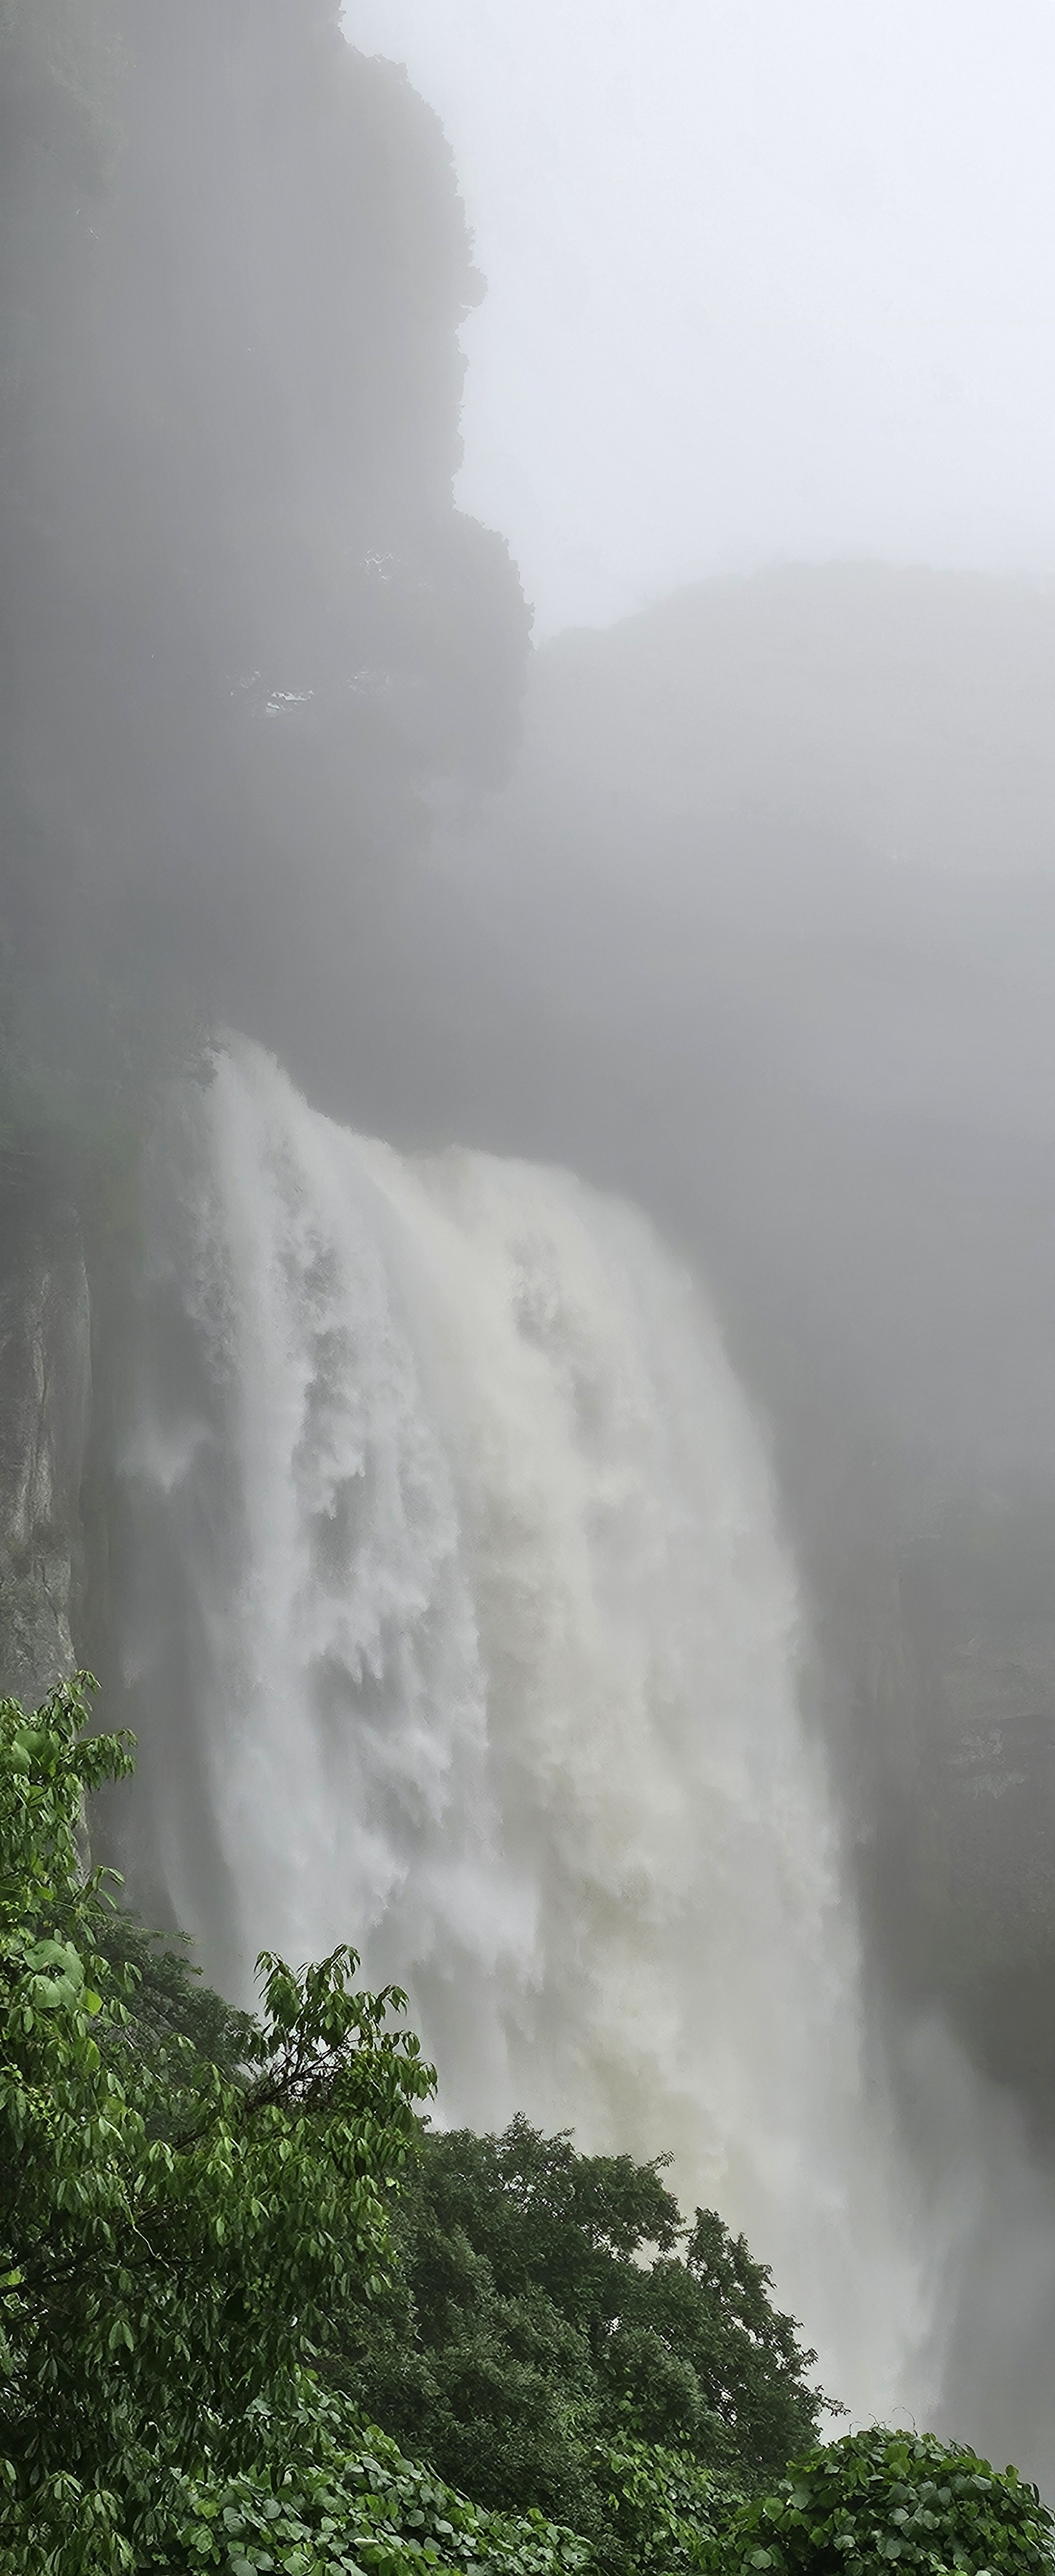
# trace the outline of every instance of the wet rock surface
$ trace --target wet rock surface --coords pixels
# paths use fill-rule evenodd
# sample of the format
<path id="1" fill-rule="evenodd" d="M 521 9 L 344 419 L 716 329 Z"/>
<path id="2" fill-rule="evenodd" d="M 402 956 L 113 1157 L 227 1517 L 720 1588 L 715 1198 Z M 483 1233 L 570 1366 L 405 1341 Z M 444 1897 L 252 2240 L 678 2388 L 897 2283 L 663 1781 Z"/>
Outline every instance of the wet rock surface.
<path id="1" fill-rule="evenodd" d="M 80 1497 L 91 1401 L 90 1303 L 83 1251 L 76 1222 L 68 1215 L 37 1217 L 17 1213 L 0 1233 L 0 1689 L 34 1703 L 75 1661 L 71 1624 L 80 1553 Z"/>

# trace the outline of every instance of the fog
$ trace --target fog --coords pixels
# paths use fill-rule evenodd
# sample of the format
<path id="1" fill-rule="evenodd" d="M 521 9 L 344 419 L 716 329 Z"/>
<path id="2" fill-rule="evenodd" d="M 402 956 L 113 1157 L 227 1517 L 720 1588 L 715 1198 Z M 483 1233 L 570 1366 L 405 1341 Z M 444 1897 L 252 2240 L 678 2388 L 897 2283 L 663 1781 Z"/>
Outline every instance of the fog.
<path id="1" fill-rule="evenodd" d="M 535 655 L 513 782 L 469 824 L 441 827 L 374 992 L 360 996 L 339 1074 L 330 1033 L 290 1031 L 284 1050 L 316 1098 L 411 1147 L 459 1142 L 560 1162 L 642 1205 L 710 1283 L 734 1361 L 765 1421 L 787 1525 L 808 1586 L 817 1660 L 809 1699 L 835 1764 L 863 1919 L 911 2117 L 911 2049 L 939 2067 L 951 2033 L 991 2088 L 951 2109 L 964 2074 L 950 2067 L 944 2114 L 979 2165 L 969 2182 L 958 2149 L 933 2147 L 934 2101 L 921 2115 L 945 2213 L 966 2194 L 956 2375 L 945 2404 L 993 2447 L 1049 2461 L 1031 2392 L 1044 2381 L 1054 2315 L 1044 2258 L 1053 2125 L 1055 1865 L 1055 1472 L 1055 888 L 1050 867 L 1055 791 L 1048 710 L 1055 671 L 1055 600 L 987 578 L 864 569 L 789 572 L 705 585 L 602 635 L 572 634 Z"/>
<path id="2" fill-rule="evenodd" d="M 172 1068 L 196 1075 L 223 1024 L 274 1053 L 308 1101 L 282 1110 L 310 1170 L 322 1111 L 408 1157 L 456 1146 L 557 1166 L 634 1202 L 706 1286 L 773 1482 L 773 1517 L 802 1587 L 802 1723 L 829 1763 L 865 1955 L 867 2003 L 915 2157 L 961 2251 L 944 2290 L 945 2421 L 1053 2474 L 1044 2414 L 1055 2314 L 1048 2256 L 1055 2127 L 1055 534 L 1050 13 L 985 7 L 666 6 L 568 12 L 352 0 L 343 22 L 325 0 L 57 0 L 0 17 L 5 113 L 0 549 L 5 577 L 0 1177 L 7 1230 L 77 1210 L 96 1304 L 80 1646 L 118 1697 L 132 1663 L 111 1573 L 127 1543 L 130 1277 L 143 1257 L 136 1160 Z M 186 1356 L 165 1309 L 158 1418 Z"/>
<path id="3" fill-rule="evenodd" d="M 880 11 L 835 0 L 631 0 L 566 9 L 555 0 L 349 0 L 345 21 L 356 44 L 398 56 L 445 118 L 491 296 L 467 328 L 464 505 L 508 533 L 545 633 L 578 621 L 601 622 L 702 573 L 784 557 L 877 554 L 905 560 L 1050 570 L 1055 542 L 1052 427 L 1055 402 L 1055 183 L 1049 147 L 1055 32 L 1043 0 L 1023 0 L 1010 17 L 992 0 L 893 0 Z"/>
<path id="4" fill-rule="evenodd" d="M 731 1347 L 771 1419 L 798 1544 L 813 1567 L 835 1664 L 830 1713 L 862 1839 L 862 1864 L 893 1968 L 914 1994 L 940 1995 L 990 2064 L 1046 2098 L 1052 2059 L 1047 1977 L 1052 1626 L 1047 1575 L 1055 1518 L 1050 1433 L 1055 1392 L 1052 885 L 1046 862 L 1055 800 L 1044 711 L 1055 657 L 1055 603 L 981 580 L 867 572 L 783 575 L 704 588 L 601 637 L 558 641 L 536 659 L 515 783 L 465 834 L 437 846 L 400 973 L 416 993 L 417 1045 L 430 1051 L 427 1107 L 415 1059 L 376 1026 L 367 1045 L 371 1115 L 409 1140 L 461 1139 L 563 1160 L 645 1203 L 718 1286 Z"/>

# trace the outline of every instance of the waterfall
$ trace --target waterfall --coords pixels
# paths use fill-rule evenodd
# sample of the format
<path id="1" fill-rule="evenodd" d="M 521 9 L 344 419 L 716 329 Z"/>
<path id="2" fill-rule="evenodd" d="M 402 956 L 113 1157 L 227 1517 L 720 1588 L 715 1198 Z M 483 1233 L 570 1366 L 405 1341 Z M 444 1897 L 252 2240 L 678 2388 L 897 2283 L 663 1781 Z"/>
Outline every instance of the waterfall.
<path id="1" fill-rule="evenodd" d="M 922 2277 L 882 2071 L 867 2049 L 860 1956 L 822 1749 L 799 1704 L 803 1614 L 760 1437 L 704 1296 L 640 1215 L 564 1173 L 462 1151 L 409 1159 L 309 1109 L 274 1061 L 232 1040 L 206 1079 L 179 1088 L 156 1143 L 119 1462 L 125 1511 L 114 1589 L 128 1715 L 141 1740 L 132 1843 L 137 1883 L 195 1935 L 217 1980 L 245 1992 L 260 1945 L 303 1959 L 352 1938 L 372 1979 L 406 1983 L 425 2044 L 441 2065 L 441 2116 L 493 2128 L 519 2109 L 589 2146 L 672 2153 L 682 2200 L 715 2205 L 773 2267 L 779 2296 L 802 2320 L 833 2391 L 872 2416 L 896 2406 L 923 2327 Z"/>

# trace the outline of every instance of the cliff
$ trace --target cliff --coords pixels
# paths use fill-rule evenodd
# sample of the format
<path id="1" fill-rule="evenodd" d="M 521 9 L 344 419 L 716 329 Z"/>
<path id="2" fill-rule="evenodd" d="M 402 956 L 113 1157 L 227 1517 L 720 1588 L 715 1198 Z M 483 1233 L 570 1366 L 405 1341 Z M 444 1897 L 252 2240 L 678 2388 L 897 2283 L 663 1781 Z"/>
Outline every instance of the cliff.
<path id="1" fill-rule="evenodd" d="M 90 1303 L 83 1251 L 76 1222 L 62 1212 L 49 1217 L 9 1215 L 0 1246 L 0 1646 L 3 1656 L 3 1690 L 32 1702 L 75 1662 L 71 1629 L 81 1556 L 80 1498 L 91 1407 Z"/>

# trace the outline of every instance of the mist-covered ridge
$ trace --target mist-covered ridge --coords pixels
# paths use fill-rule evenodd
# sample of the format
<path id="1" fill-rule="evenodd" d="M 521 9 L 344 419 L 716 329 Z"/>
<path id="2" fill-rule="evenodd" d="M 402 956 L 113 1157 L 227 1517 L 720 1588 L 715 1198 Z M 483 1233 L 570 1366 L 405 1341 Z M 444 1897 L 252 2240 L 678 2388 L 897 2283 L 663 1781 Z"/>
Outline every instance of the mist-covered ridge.
<path id="1" fill-rule="evenodd" d="M 481 292 L 448 147 L 436 119 L 395 66 L 358 57 L 341 38 L 337 8 L 287 0 L 190 0 L 176 11 L 155 0 L 51 0 L 41 9 L 6 8 L 0 27 L 6 111 L 17 138 L 0 179 L 5 327 L 0 382 L 0 562 L 7 731 L 0 794 L 0 919 L 22 1052 L 34 1051 L 27 988 L 60 1016 L 51 1049 L 80 1072 L 112 1017 L 265 1008 L 277 982 L 303 1001 L 334 947 L 354 948 L 382 882 L 421 845 L 430 791 L 466 793 L 509 763 L 529 620 L 504 542 L 454 510 L 462 375 L 457 325 Z"/>

